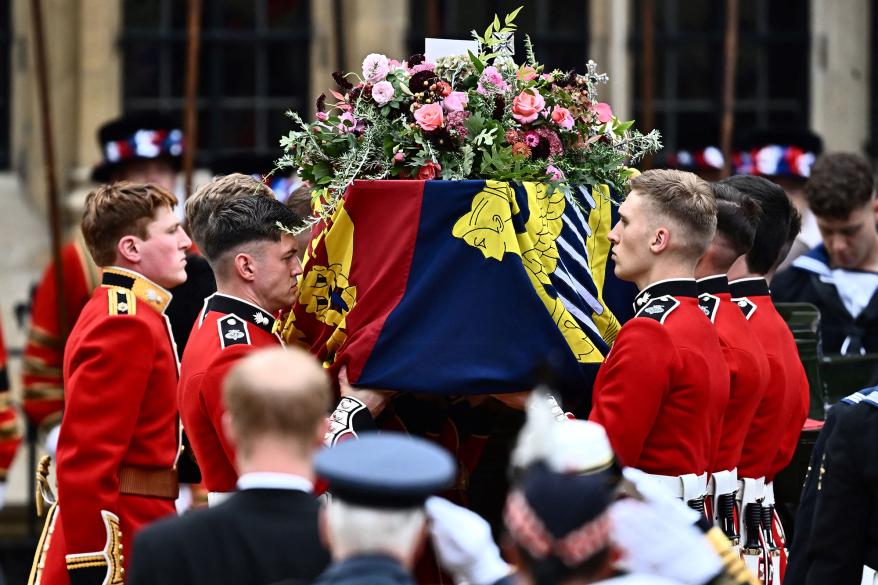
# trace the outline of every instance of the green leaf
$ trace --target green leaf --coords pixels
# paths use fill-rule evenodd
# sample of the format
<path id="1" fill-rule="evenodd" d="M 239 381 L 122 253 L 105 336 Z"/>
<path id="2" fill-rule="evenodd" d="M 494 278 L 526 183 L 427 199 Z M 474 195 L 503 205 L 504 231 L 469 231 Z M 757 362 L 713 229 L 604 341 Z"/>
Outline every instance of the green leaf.
<path id="1" fill-rule="evenodd" d="M 496 14 L 494 15 L 493 26 L 494 30 L 497 30 L 501 28 L 501 25 L 498 17 Z"/>
<path id="2" fill-rule="evenodd" d="M 516 9 L 512 12 L 506 15 L 505 19 L 505 23 L 507 26 L 511 24 L 522 9 L 524 6 L 522 5 Z"/>
<path id="3" fill-rule="evenodd" d="M 477 56 L 472 53 L 472 51 L 468 50 L 468 54 L 471 62 L 480 76 L 486 66 Z M 409 90 L 409 95 L 413 95 Z"/>

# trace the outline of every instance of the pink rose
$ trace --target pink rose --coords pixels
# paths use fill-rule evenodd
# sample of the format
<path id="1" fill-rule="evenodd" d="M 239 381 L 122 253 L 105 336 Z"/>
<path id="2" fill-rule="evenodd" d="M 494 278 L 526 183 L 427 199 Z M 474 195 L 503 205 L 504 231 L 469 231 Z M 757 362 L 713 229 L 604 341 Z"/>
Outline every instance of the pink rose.
<path id="1" fill-rule="evenodd" d="M 523 66 L 517 71 L 516 75 L 517 79 L 523 81 L 531 81 L 537 78 L 537 74 L 536 69 L 530 66 Z"/>
<path id="2" fill-rule="evenodd" d="M 593 111 L 597 114 L 599 122 L 603 124 L 609 122 L 613 117 L 613 113 L 611 108 L 608 103 L 598 102 L 593 107 Z"/>
<path id="3" fill-rule="evenodd" d="M 388 58 L 383 54 L 371 53 L 364 59 L 362 67 L 363 78 L 368 82 L 375 83 L 384 79 L 390 70 Z"/>
<path id="4" fill-rule="evenodd" d="M 339 116 L 340 122 L 337 127 L 341 133 L 349 133 L 354 132 L 358 124 L 358 120 L 349 112 L 345 112 Z"/>
<path id="5" fill-rule="evenodd" d="M 446 111 L 451 112 L 456 112 L 463 111 L 468 104 L 468 96 L 466 92 L 452 91 L 443 101 L 443 105 Z"/>
<path id="6" fill-rule="evenodd" d="M 401 162 L 405 159 L 404 155 L 402 151 L 399 151 L 394 154 L 393 159 L 396 162 Z"/>
<path id="7" fill-rule="evenodd" d="M 391 83 L 387 81 L 380 81 L 373 86 L 372 91 L 372 97 L 378 105 L 383 105 L 389 102 L 394 97 L 394 89 Z"/>
<path id="8" fill-rule="evenodd" d="M 442 105 L 438 103 L 433 103 L 420 106 L 414 113 L 414 118 L 422 130 L 427 131 L 432 131 L 443 126 L 444 120 Z"/>
<path id="9" fill-rule="evenodd" d="M 555 105 L 551 113 L 551 118 L 553 122 L 562 128 L 568 130 L 572 129 L 574 122 L 572 115 L 568 109 Z"/>
<path id="10" fill-rule="evenodd" d="M 431 161 L 420 167 L 417 174 L 417 179 L 422 180 L 430 180 L 435 178 L 437 174 L 441 171 L 441 165 L 438 164 Z"/>
<path id="11" fill-rule="evenodd" d="M 538 116 L 540 112 L 545 106 L 545 100 L 536 89 L 529 89 L 522 92 L 514 98 L 512 108 L 512 114 L 514 119 L 523 124 L 533 122 Z"/>
<path id="12" fill-rule="evenodd" d="M 316 115 L 317 119 L 321 121 L 326 121 L 328 118 L 328 114 L 325 112 L 317 112 Z"/>

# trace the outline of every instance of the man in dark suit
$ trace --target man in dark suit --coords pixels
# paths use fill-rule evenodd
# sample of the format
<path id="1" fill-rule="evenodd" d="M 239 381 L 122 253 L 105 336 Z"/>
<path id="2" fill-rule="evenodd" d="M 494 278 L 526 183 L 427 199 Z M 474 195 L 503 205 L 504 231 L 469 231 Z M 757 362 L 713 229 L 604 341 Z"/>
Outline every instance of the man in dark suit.
<path id="1" fill-rule="evenodd" d="M 129 578 L 129 585 L 171 584 L 258 585 L 288 579 L 290 583 L 309 583 L 329 564 L 329 553 L 323 548 L 318 532 L 319 505 L 313 494 L 312 456 L 321 443 L 327 427 L 325 414 L 329 407 L 330 385 L 325 372 L 311 356 L 302 350 L 273 348 L 253 353 L 240 361 L 229 373 L 224 382 L 225 415 L 223 421 L 225 432 L 235 446 L 239 491 L 218 506 L 154 524 L 143 531 L 135 540 Z"/>

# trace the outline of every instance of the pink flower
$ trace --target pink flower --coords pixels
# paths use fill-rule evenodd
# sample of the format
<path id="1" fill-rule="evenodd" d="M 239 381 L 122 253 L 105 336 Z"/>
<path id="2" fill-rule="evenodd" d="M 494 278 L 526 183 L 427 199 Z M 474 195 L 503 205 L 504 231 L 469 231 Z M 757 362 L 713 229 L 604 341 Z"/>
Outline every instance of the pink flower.
<path id="1" fill-rule="evenodd" d="M 435 68 L 435 64 L 430 62 L 426 62 L 426 61 L 412 67 L 408 70 L 410 74 L 414 74 L 423 71 L 433 71 Z"/>
<path id="2" fill-rule="evenodd" d="M 405 69 L 405 66 L 397 60 L 395 59 L 390 59 L 388 62 L 388 67 L 390 71 L 395 71 L 401 69 Z"/>
<path id="3" fill-rule="evenodd" d="M 546 172 L 552 182 L 558 182 L 564 180 L 564 175 L 562 171 L 553 165 L 548 165 Z"/>
<path id="4" fill-rule="evenodd" d="M 393 159 L 396 162 L 401 162 L 405 159 L 403 152 L 399 151 L 394 154 Z"/>
<path id="5" fill-rule="evenodd" d="M 528 131 L 524 137 L 524 141 L 526 145 L 530 147 L 534 147 L 538 145 L 540 140 L 539 136 L 536 132 L 532 131 Z"/>
<path id="6" fill-rule="evenodd" d="M 487 66 L 482 73 L 478 85 L 477 90 L 480 94 L 484 94 L 492 92 L 500 92 L 508 90 L 508 86 L 495 66 Z"/>
<path id="7" fill-rule="evenodd" d="M 517 79 L 523 81 L 531 81 L 537 78 L 537 74 L 536 69 L 530 66 L 523 66 L 517 71 L 516 75 Z"/>
<path id="8" fill-rule="evenodd" d="M 441 171 L 441 167 L 438 163 L 432 162 L 428 162 L 419 168 L 416 178 L 420 180 L 430 180 L 435 178 L 437 174 Z"/>
<path id="9" fill-rule="evenodd" d="M 389 102 L 394 97 L 394 89 L 391 83 L 385 80 L 386 81 L 381 81 L 375 84 L 372 89 L 372 97 L 378 105 L 383 105 Z"/>
<path id="10" fill-rule="evenodd" d="M 608 122 L 612 119 L 613 115 L 612 108 L 606 103 L 601 102 L 594 104 L 593 111 L 597 114 L 599 122 L 603 124 Z"/>
<path id="11" fill-rule="evenodd" d="M 427 131 L 435 130 L 443 125 L 444 119 L 442 105 L 438 103 L 424 104 L 414 112 L 414 118 L 422 130 Z"/>
<path id="12" fill-rule="evenodd" d="M 569 130 L 574 126 L 574 120 L 570 111 L 566 108 L 555 105 L 551 113 L 551 117 L 552 121 L 562 128 Z M 374 88 L 373 90 L 373 96 L 374 94 Z"/>
<path id="13" fill-rule="evenodd" d="M 389 59 L 383 54 L 371 53 L 365 58 L 362 66 L 363 78 L 368 82 L 375 83 L 384 79 L 389 72 Z"/>
<path id="14" fill-rule="evenodd" d="M 341 133 L 349 133 L 354 132 L 359 121 L 349 112 L 345 112 L 339 116 L 340 122 L 337 127 Z"/>
<path id="15" fill-rule="evenodd" d="M 522 92 L 514 98 L 512 108 L 512 114 L 514 119 L 523 124 L 533 122 L 538 116 L 540 112 L 545 106 L 545 100 L 536 89 L 529 89 Z"/>
<path id="16" fill-rule="evenodd" d="M 452 91 L 448 96 L 444 98 L 443 103 L 445 110 L 449 112 L 462 111 L 465 109 L 468 104 L 468 96 L 466 92 Z"/>
<path id="17" fill-rule="evenodd" d="M 317 112 L 316 115 L 317 119 L 321 121 L 326 121 L 328 118 L 328 114 L 325 112 Z"/>

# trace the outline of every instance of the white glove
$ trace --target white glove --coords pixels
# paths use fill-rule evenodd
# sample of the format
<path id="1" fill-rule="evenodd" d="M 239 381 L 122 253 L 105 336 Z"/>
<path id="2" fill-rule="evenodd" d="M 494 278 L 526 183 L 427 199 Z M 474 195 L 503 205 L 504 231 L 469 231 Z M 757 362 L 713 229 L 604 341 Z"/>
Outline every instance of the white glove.
<path id="1" fill-rule="evenodd" d="M 493 540 L 489 524 L 476 513 L 438 497 L 430 497 L 426 503 L 426 510 L 429 521 L 429 528 L 440 563 L 444 569 L 452 573 L 458 583 L 464 581 L 472 585 L 489 585 L 510 574 L 510 568 L 501 558 L 499 549 Z"/>
<path id="2" fill-rule="evenodd" d="M 6 482 L 0 482 L 0 510 L 2 510 L 4 506 L 5 502 L 5 498 L 7 487 L 7 486 Z"/>
<path id="3" fill-rule="evenodd" d="M 627 467 L 623 469 L 623 476 L 634 485 L 653 510 L 670 521 L 686 524 L 693 525 L 698 521 L 700 514 L 685 504 L 670 491 L 664 484 L 639 469 Z"/>
<path id="4" fill-rule="evenodd" d="M 631 499 L 623 499 L 612 504 L 610 511 L 613 526 L 612 539 L 622 556 L 617 564 L 623 570 L 633 573 L 642 573 L 667 578 L 685 585 L 697 585 L 705 583 L 718 575 L 722 569 L 721 560 L 698 529 L 690 523 L 680 520 L 680 516 L 668 516 L 651 504 Z"/>
<path id="5" fill-rule="evenodd" d="M 53 427 L 47 434 L 45 438 L 45 448 L 48 454 L 54 459 L 56 458 L 57 449 L 60 430 L 60 423 Z"/>

